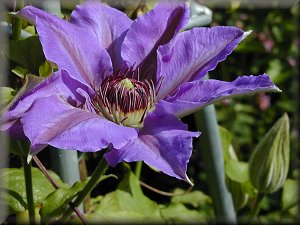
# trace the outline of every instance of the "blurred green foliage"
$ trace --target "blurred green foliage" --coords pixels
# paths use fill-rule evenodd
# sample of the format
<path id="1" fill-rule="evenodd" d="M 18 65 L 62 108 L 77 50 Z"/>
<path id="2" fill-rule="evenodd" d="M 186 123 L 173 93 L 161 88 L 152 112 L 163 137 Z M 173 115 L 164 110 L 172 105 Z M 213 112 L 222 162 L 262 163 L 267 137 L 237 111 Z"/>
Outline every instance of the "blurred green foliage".
<path id="1" fill-rule="evenodd" d="M 233 137 L 234 146 L 239 155 L 242 148 L 243 153 L 242 157 L 249 158 L 245 152 L 250 152 L 266 132 L 271 125 L 286 111 L 291 119 L 291 147 L 292 155 L 296 153 L 298 145 L 299 127 L 299 112 L 296 110 L 299 105 L 299 97 L 298 93 L 299 89 L 298 82 L 299 76 L 297 68 L 297 61 L 298 57 L 297 46 L 299 42 L 297 21 L 299 15 L 297 4 L 293 7 L 288 9 L 243 9 L 237 8 L 233 10 L 213 9 L 213 25 L 230 25 L 239 27 L 245 31 L 252 30 L 252 32 L 224 62 L 220 63 L 214 71 L 210 72 L 210 76 L 223 80 L 232 81 L 238 76 L 242 75 L 251 74 L 255 75 L 267 73 L 275 84 L 282 90 L 282 93 L 259 93 L 252 97 L 244 97 L 227 100 L 217 104 L 216 103 L 218 119 L 221 125 L 227 128 L 232 133 Z"/>
<path id="2" fill-rule="evenodd" d="M 222 62 L 210 73 L 210 77 L 230 81 L 234 80 L 238 76 L 251 74 L 256 75 L 267 73 L 275 84 L 281 89 L 283 93 L 259 93 L 254 96 L 241 97 L 223 101 L 216 104 L 216 110 L 219 124 L 223 126 L 220 131 L 222 139 L 224 151 L 227 186 L 232 193 L 239 220 L 247 222 L 246 217 L 254 203 L 256 191 L 248 181 L 244 183 L 234 178 L 238 178 L 248 164 L 237 161 L 236 157 L 244 162 L 248 162 L 251 154 L 259 142 L 275 122 L 285 112 L 289 114 L 291 128 L 290 133 L 291 150 L 289 177 L 284 184 L 283 189 L 271 195 L 265 196 L 261 204 L 261 210 L 259 216 L 259 223 L 265 223 L 292 222 L 299 221 L 299 216 L 296 212 L 299 208 L 299 194 L 294 174 L 299 168 L 299 159 L 298 155 L 299 147 L 299 74 L 298 65 L 299 27 L 297 26 L 299 17 L 298 4 L 291 8 L 283 9 L 247 9 L 243 8 L 227 9 L 213 9 L 213 25 L 230 25 L 239 27 L 246 31 L 251 30 L 253 31 L 224 62 Z M 228 149 L 235 150 L 234 159 L 230 159 L 232 155 Z M 249 194 L 248 204 L 245 204 L 245 194 Z"/>

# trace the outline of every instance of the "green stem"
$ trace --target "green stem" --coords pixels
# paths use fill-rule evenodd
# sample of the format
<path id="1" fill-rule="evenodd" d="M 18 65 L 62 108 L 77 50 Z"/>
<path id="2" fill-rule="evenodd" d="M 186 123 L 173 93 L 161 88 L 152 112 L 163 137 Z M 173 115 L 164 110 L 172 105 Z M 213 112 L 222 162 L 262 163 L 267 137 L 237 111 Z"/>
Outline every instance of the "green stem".
<path id="1" fill-rule="evenodd" d="M 83 201 L 85 198 L 92 190 L 97 184 L 100 180 L 102 176 L 104 174 L 108 167 L 108 165 L 104 157 L 103 156 L 101 160 L 99 163 L 93 173 L 90 179 L 86 185 L 83 189 L 79 194 L 72 204 L 74 207 L 78 207 Z M 73 210 L 70 206 L 67 211 L 64 214 L 61 219 L 61 222 L 65 223 L 70 216 L 72 214 Z"/>
<path id="2" fill-rule="evenodd" d="M 31 163 L 27 163 L 27 157 L 25 156 L 21 156 L 22 163 L 24 171 L 25 183 L 26 191 L 27 203 L 28 207 L 29 219 L 30 224 L 36 224 L 35 217 L 34 201 L 33 196 L 32 182 Z"/>
<path id="3" fill-rule="evenodd" d="M 263 194 L 265 193 L 258 193 L 255 200 L 253 207 L 250 214 L 250 222 L 254 222 L 254 221 L 257 217 L 257 216 L 259 213 L 260 209 L 260 205 L 265 195 Z"/>
<path id="4" fill-rule="evenodd" d="M 22 21 L 20 18 L 15 17 L 13 18 L 12 27 L 12 40 L 19 40 L 21 39 L 21 35 Z"/>
<path id="5" fill-rule="evenodd" d="M 138 179 L 140 179 L 141 171 L 143 163 L 143 161 L 138 161 L 136 164 L 135 170 L 135 174 Z"/>
<path id="6" fill-rule="evenodd" d="M 20 40 L 21 38 L 22 23 L 22 19 L 14 16 L 12 19 L 12 40 Z M 21 9 L 24 5 L 24 1 L 20 1 L 20 7 Z"/>

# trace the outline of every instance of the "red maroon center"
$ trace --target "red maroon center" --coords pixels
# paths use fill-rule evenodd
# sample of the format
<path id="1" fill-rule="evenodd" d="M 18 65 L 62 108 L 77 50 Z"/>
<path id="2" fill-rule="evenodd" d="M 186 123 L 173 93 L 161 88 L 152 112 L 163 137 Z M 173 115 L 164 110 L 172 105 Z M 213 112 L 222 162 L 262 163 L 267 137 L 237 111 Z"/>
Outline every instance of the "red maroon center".
<path id="1" fill-rule="evenodd" d="M 142 127 L 144 119 L 147 112 L 149 110 L 154 106 L 154 102 L 155 94 L 153 84 L 152 85 L 147 81 L 139 81 L 132 78 L 128 78 L 123 75 L 119 75 L 117 76 L 111 76 L 107 78 L 102 82 L 101 86 L 94 96 L 93 101 L 93 105 L 97 113 L 118 124 L 126 126 L 135 127 Z"/>

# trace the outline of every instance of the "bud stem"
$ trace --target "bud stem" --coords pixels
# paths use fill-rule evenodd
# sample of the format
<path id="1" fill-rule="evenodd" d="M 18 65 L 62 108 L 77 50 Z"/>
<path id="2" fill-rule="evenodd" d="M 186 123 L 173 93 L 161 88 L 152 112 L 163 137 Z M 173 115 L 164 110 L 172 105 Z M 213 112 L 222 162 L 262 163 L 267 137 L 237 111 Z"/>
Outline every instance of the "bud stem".
<path id="1" fill-rule="evenodd" d="M 260 207 L 261 203 L 265 195 L 264 193 L 259 192 L 256 197 L 254 202 L 252 210 L 251 210 L 249 223 L 251 223 L 255 220 L 256 220 L 258 213 L 259 215 Z"/>

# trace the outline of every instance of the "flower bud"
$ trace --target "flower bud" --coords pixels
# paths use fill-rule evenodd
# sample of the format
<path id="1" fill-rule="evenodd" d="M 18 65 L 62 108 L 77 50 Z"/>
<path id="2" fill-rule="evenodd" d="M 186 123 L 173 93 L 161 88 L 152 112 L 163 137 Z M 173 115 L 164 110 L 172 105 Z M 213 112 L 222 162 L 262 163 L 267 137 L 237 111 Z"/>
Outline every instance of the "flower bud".
<path id="1" fill-rule="evenodd" d="M 268 194 L 276 191 L 283 186 L 285 180 L 287 176 L 289 167 L 289 156 L 290 152 L 289 139 L 289 119 L 287 114 L 285 113 L 272 127 L 259 143 L 252 154 L 250 158 L 249 165 L 250 180 L 252 184 L 259 192 Z"/>

